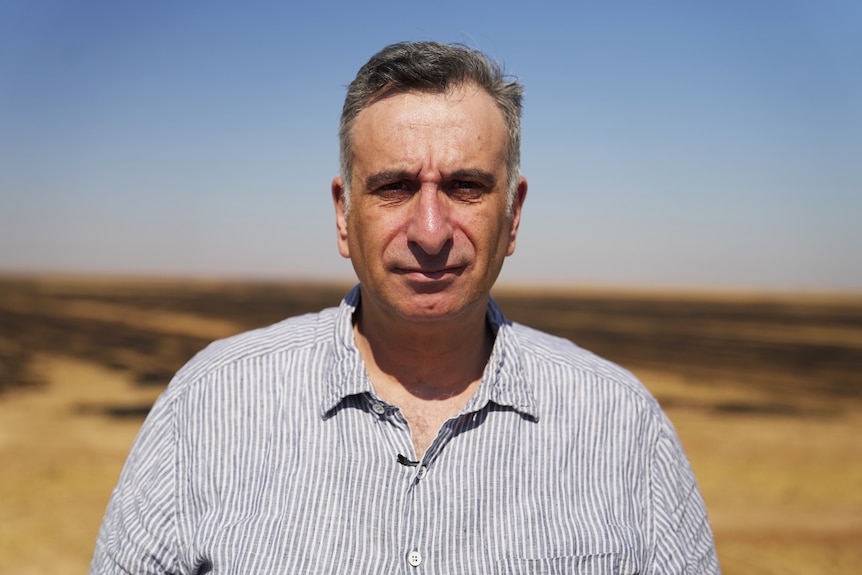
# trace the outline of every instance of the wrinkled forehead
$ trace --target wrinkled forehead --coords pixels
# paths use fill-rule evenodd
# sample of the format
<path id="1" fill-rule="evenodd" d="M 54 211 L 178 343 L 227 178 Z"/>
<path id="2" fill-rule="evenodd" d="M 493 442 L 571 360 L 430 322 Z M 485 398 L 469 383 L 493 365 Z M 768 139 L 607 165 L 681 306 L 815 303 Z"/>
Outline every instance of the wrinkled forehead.
<path id="1" fill-rule="evenodd" d="M 459 84 L 444 91 L 392 90 L 382 93 L 361 110 L 355 120 L 351 135 L 355 143 L 357 126 L 365 128 L 383 123 L 389 124 L 394 128 L 395 124 L 428 123 L 457 122 L 465 128 L 497 130 L 507 133 L 504 115 L 488 92 L 473 84 Z"/>
<path id="2" fill-rule="evenodd" d="M 487 93 L 474 87 L 470 87 L 442 93 L 412 92 L 393 94 L 364 109 L 357 118 L 352 137 L 355 148 L 354 157 L 364 155 L 365 148 L 380 149 L 385 148 L 395 152 L 407 152 L 407 148 L 432 146 L 441 152 L 448 149 L 499 148 L 505 148 L 507 131 L 503 116 Z"/>

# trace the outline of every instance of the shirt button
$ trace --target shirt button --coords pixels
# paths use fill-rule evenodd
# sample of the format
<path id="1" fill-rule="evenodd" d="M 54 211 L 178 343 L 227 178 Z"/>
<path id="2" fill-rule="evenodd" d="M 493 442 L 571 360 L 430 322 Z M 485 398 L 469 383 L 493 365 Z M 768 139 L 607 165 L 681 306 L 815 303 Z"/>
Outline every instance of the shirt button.
<path id="1" fill-rule="evenodd" d="M 386 410 L 385 406 L 381 403 L 375 403 L 372 405 L 372 409 L 376 414 L 380 415 L 384 414 Z"/>
<path id="2" fill-rule="evenodd" d="M 411 566 L 416 567 L 420 565 L 422 560 L 421 554 L 417 550 L 413 550 L 408 554 L 407 558 L 408 562 Z"/>
<path id="3" fill-rule="evenodd" d="M 427 472 L 427 467 L 425 466 L 421 466 L 418 470 L 417 474 L 417 478 L 421 480 L 422 479 L 426 476 Z"/>

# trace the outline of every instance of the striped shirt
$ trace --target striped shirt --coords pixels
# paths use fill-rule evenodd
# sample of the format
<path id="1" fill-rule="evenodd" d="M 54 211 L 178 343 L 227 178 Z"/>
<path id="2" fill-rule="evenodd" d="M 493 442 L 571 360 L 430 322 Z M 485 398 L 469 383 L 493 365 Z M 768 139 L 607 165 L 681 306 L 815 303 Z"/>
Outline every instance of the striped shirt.
<path id="1" fill-rule="evenodd" d="M 445 423 L 419 463 L 415 463 L 409 426 L 398 408 L 377 398 L 352 335 L 352 314 L 360 299 L 356 287 L 339 306 L 213 343 L 182 368 L 154 406 L 133 446 L 107 510 L 91 565 L 90 573 L 345 574 L 515 574 L 540 573 L 640 574 L 719 573 L 719 569 L 703 501 L 676 434 L 657 403 L 630 373 L 563 340 L 507 321 L 492 300 L 487 317 L 495 333 L 494 347 L 479 387 L 460 414 Z"/>

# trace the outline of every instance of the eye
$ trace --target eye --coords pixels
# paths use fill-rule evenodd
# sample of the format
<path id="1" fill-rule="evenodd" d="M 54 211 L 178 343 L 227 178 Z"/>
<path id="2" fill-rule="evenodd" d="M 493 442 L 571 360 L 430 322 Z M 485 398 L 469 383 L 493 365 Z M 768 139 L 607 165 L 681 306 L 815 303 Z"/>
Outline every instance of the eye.
<path id="1" fill-rule="evenodd" d="M 412 186 L 408 182 L 402 181 L 395 181 L 384 183 L 373 190 L 373 194 L 382 200 L 388 202 L 393 202 L 402 201 L 412 196 L 413 192 Z"/>
<path id="2" fill-rule="evenodd" d="M 487 192 L 486 186 L 482 183 L 469 180 L 459 180 L 454 182 L 449 186 L 448 195 L 452 198 L 460 201 L 471 202 L 476 201 L 482 198 Z"/>

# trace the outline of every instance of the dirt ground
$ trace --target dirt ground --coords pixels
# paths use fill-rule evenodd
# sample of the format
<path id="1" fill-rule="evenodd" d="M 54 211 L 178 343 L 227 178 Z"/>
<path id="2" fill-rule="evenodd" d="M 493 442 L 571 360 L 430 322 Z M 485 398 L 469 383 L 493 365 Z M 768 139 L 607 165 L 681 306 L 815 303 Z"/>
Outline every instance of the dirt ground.
<path id="1" fill-rule="evenodd" d="M 724 574 L 856 574 L 862 567 L 862 328 L 862 298 L 763 297 L 715 295 L 500 292 L 498 299 L 511 318 L 568 335 L 594 349 L 604 346 L 635 371 L 665 406 L 691 458 L 710 514 Z M 101 517 L 125 457 L 146 412 L 170 375 L 202 342 L 337 301 L 345 286 L 256 286 L 70 280 L 0 280 L 0 573 L 49 575 L 86 572 Z M 674 350 L 645 354 L 657 342 Z"/>

